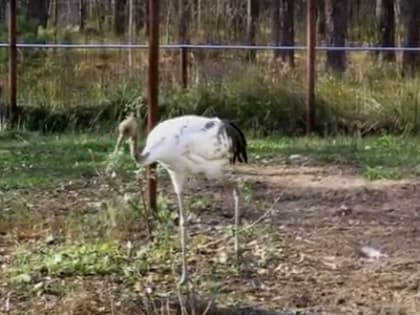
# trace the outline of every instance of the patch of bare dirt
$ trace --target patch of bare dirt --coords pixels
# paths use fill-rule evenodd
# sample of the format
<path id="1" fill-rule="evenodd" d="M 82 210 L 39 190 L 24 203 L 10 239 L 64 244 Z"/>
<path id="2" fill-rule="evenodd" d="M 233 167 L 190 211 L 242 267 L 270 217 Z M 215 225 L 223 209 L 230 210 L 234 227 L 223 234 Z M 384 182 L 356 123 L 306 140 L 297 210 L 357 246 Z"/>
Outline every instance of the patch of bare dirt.
<path id="1" fill-rule="evenodd" d="M 269 225 L 279 238 L 278 243 L 274 237 L 271 243 L 263 244 L 267 253 L 275 253 L 266 262 L 256 265 L 246 256 L 242 273 L 236 277 L 221 279 L 227 288 L 227 293 L 232 292 L 247 299 L 236 302 L 280 309 L 300 309 L 317 314 L 420 314 L 420 196 L 417 188 L 419 182 L 415 179 L 396 181 L 387 180 L 370 182 L 360 177 L 355 169 L 343 166 L 277 165 L 272 166 L 251 165 L 242 169 L 251 191 L 252 202 L 242 203 L 243 221 L 250 223 L 258 219 L 272 204 L 275 199 L 280 199 L 270 216 L 263 221 Z M 87 209 L 92 205 L 118 195 L 97 178 L 73 183 L 53 190 L 26 194 L 31 209 L 56 215 L 77 208 Z M 190 221 L 189 231 L 194 234 L 222 225 L 231 224 L 233 220 L 233 210 L 227 194 L 223 194 L 220 186 L 216 187 L 205 181 L 196 180 L 189 184 L 187 194 L 207 197 L 215 200 L 214 206 L 193 210 L 195 217 Z M 253 254 L 259 250 L 257 236 L 255 242 L 250 241 L 244 245 L 246 252 Z M 166 181 L 163 189 L 173 201 L 173 208 L 176 209 L 175 197 L 169 185 Z M 121 185 L 121 190 L 136 193 L 136 184 Z M 63 308 L 63 299 L 56 304 Z"/>

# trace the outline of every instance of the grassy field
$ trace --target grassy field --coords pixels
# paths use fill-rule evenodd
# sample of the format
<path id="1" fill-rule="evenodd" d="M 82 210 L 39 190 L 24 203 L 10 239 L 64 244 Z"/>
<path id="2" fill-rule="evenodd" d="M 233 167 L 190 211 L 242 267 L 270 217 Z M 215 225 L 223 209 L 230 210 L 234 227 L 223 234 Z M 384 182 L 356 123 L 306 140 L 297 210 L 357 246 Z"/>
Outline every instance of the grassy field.
<path id="1" fill-rule="evenodd" d="M 2 167 L 2 176 L 0 180 L 0 190 L 6 190 L 24 188 L 30 189 L 44 187 L 50 187 L 60 182 L 74 178 L 91 177 L 96 174 L 96 170 L 104 167 L 108 156 L 112 151 L 115 139 L 108 135 L 69 134 L 49 136 L 30 133 L 0 134 L 0 163 Z M 322 162 L 344 163 L 357 167 L 361 174 L 369 179 L 392 178 L 401 178 L 416 171 L 420 158 L 420 138 L 391 136 L 365 138 L 336 137 L 328 138 L 284 138 L 276 137 L 260 139 L 251 139 L 250 144 L 251 159 L 255 161 L 266 159 L 282 160 L 291 155 L 298 155 Z M 126 170 L 134 169 L 133 163 L 127 156 L 121 166 Z"/>
<path id="2" fill-rule="evenodd" d="M 393 195 L 399 188 L 390 188 L 386 185 L 416 181 L 420 156 L 420 138 L 382 136 L 369 138 L 276 138 L 250 139 L 250 165 L 244 169 L 245 179 L 242 186 L 244 205 L 242 242 L 245 248 L 239 271 L 232 262 L 233 245 L 230 241 L 232 218 L 231 205 L 217 187 L 208 183 L 191 185 L 187 198 L 190 215 L 190 235 L 189 262 L 194 273 L 193 282 L 199 294 L 228 305 L 254 305 L 270 308 L 300 309 L 306 312 L 321 310 L 329 314 L 340 314 L 340 307 L 356 308 L 349 293 L 342 293 L 336 286 L 355 292 L 368 290 L 360 285 L 370 283 L 352 278 L 360 270 L 367 274 L 372 266 L 360 267 L 359 262 L 335 261 L 336 267 L 325 270 L 312 264 L 319 253 L 325 252 L 325 257 L 347 257 L 346 246 L 339 242 L 330 243 L 340 238 L 347 244 L 356 236 L 378 241 L 390 252 L 398 238 L 392 233 L 408 238 L 400 229 L 417 224 L 417 215 L 408 211 L 394 216 L 390 224 L 390 204 L 399 200 L 408 201 L 415 193 L 406 187 L 401 189 L 408 195 Z M 106 161 L 115 144 L 111 135 L 66 134 L 42 135 L 31 133 L 2 133 L 0 137 L 0 254 L 0 286 L 1 312 L 9 314 L 137 314 L 135 310 L 147 292 L 158 298 L 168 298 L 175 292 L 180 263 L 175 199 L 165 173 L 161 172 L 159 210 L 153 223 L 153 241 L 147 241 L 143 207 L 138 198 L 139 185 L 134 173 L 135 168 L 127 153 L 115 167 L 116 176 L 105 176 Z M 397 311 L 404 309 L 409 315 L 415 308 L 406 287 L 391 289 L 370 284 L 378 295 L 367 294 L 358 309 L 383 310 L 390 305 Z M 407 275 L 388 261 L 386 266 L 376 266 L 377 283 L 404 282 Z M 334 211 L 343 211 L 345 219 L 338 219 Z M 412 247 L 417 235 L 404 243 Z M 394 296 L 394 300 L 381 301 L 381 297 Z M 394 291 L 406 296 L 398 301 Z M 277 272 L 279 277 L 270 276 L 270 272 Z M 272 204 L 276 198 L 280 198 L 279 204 Z M 375 215 L 377 226 L 370 220 Z M 416 256 L 410 247 L 409 254 Z"/>

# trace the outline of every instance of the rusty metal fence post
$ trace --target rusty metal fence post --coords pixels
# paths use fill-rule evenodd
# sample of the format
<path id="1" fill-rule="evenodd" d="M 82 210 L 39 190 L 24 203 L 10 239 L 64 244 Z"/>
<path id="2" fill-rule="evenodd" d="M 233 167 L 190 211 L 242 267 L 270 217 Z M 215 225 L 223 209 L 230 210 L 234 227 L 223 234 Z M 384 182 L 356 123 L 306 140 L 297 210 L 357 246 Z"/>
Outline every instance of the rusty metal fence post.
<path id="1" fill-rule="evenodd" d="M 159 118 L 158 105 L 159 83 L 159 8 L 160 0 L 149 0 L 150 17 L 149 22 L 150 31 L 149 34 L 149 58 L 148 81 L 148 131 L 150 131 L 156 124 Z M 148 208 L 151 210 L 156 211 L 157 207 L 157 182 L 156 165 L 155 163 L 147 168 L 147 179 L 148 187 L 147 191 L 148 201 Z"/>
<path id="2" fill-rule="evenodd" d="M 185 88 L 187 88 L 188 84 L 188 51 L 186 47 L 182 47 L 180 50 L 180 57 L 181 67 L 180 65 L 181 79 L 182 87 Z"/>
<path id="3" fill-rule="evenodd" d="M 16 0 L 8 0 L 8 39 L 9 43 L 8 48 L 9 54 L 8 58 L 9 76 L 9 114 L 9 118 L 12 126 L 16 125 L 18 112 L 17 109 L 17 58 L 16 35 Z"/>
<path id="4" fill-rule="evenodd" d="M 316 37 L 315 28 L 315 12 L 316 8 L 315 3 L 316 0 L 307 0 L 307 66 L 307 87 L 306 110 L 306 129 L 307 135 L 315 130 L 316 122 L 315 94 L 315 41 L 316 43 L 315 35 Z"/>

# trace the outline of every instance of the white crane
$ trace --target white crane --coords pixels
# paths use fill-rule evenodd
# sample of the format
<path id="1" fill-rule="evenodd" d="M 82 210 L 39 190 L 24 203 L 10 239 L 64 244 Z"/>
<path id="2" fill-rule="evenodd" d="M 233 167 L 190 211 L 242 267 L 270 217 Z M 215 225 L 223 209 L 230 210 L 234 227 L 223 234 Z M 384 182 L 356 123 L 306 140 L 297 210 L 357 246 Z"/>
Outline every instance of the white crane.
<path id="1" fill-rule="evenodd" d="M 186 226 L 183 199 L 183 192 L 186 179 L 190 176 L 204 175 L 209 179 L 220 179 L 232 188 L 235 208 L 235 249 L 236 257 L 239 256 L 238 234 L 239 216 L 239 205 L 238 188 L 232 176 L 233 166 L 236 161 L 247 163 L 247 144 L 244 134 L 236 125 L 231 122 L 217 118 L 212 118 L 193 115 L 185 115 L 163 121 L 156 125 L 147 136 L 145 146 L 141 152 L 137 146 L 138 125 L 134 117 L 128 117 L 119 124 L 119 137 L 114 152 L 118 151 L 122 141 L 126 137 L 130 137 L 130 151 L 132 156 L 139 165 L 148 165 L 155 162 L 159 163 L 168 171 L 178 200 L 179 212 L 179 221 L 182 255 L 182 273 L 180 284 L 185 283 L 188 279 L 186 257 Z"/>

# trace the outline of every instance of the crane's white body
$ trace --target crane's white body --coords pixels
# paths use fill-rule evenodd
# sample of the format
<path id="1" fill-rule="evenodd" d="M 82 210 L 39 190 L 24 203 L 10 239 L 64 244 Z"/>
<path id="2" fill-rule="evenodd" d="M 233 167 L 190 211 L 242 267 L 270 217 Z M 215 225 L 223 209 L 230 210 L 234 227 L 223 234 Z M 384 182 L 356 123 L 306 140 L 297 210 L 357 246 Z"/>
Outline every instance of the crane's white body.
<path id="1" fill-rule="evenodd" d="M 230 168 L 229 157 L 231 150 L 232 142 L 225 132 L 222 131 L 223 123 L 219 118 L 211 118 L 189 115 L 166 120 L 158 124 L 150 133 L 147 138 L 145 146 L 141 154 L 144 158 L 142 163 L 146 165 L 157 161 L 169 171 L 186 175 L 184 176 L 201 174 L 210 179 L 222 178 Z"/>
<path id="2" fill-rule="evenodd" d="M 183 265 L 181 282 L 186 282 L 187 276 L 185 250 L 185 223 L 182 196 L 185 181 L 187 177 L 203 175 L 210 179 L 221 179 L 233 184 L 229 179 L 236 158 L 241 162 L 247 162 L 246 141 L 242 132 L 233 124 L 215 117 L 214 118 L 191 115 L 185 115 L 160 122 L 149 133 L 146 140 L 145 146 L 140 154 L 135 153 L 134 158 L 140 164 L 146 165 L 156 162 L 160 163 L 169 173 L 177 196 L 180 213 L 179 225 L 180 225 Z M 237 187 L 233 185 L 233 193 L 235 204 L 235 225 L 236 229 L 235 250 L 238 255 L 238 239 L 237 234 L 239 219 L 238 194 Z M 132 144 L 138 143 L 136 139 L 132 139 Z M 123 121 L 120 126 L 124 125 Z"/>

